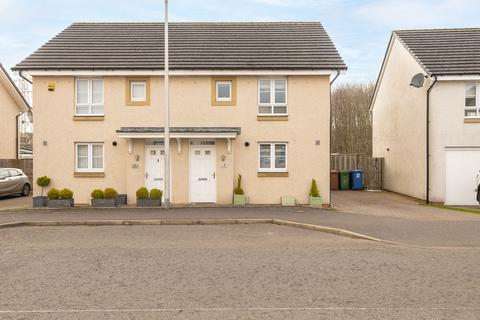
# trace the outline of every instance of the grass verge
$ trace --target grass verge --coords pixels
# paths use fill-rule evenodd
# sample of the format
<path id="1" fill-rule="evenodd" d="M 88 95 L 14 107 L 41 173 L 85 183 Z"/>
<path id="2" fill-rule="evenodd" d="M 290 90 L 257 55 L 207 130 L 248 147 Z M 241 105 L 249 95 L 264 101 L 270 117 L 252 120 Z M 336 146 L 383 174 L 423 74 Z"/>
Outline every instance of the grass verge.
<path id="1" fill-rule="evenodd" d="M 460 207 L 456 207 L 441 205 L 436 205 L 430 204 L 429 206 L 431 207 L 443 209 L 455 211 L 467 213 L 478 214 L 480 214 L 480 210 L 474 209 L 464 208 Z"/>

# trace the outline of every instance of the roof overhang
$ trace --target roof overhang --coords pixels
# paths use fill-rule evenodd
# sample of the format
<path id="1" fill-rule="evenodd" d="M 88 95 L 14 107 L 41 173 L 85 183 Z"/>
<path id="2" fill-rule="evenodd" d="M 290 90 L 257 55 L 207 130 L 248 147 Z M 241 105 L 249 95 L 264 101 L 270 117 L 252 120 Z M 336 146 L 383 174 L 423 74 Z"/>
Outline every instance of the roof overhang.
<path id="1" fill-rule="evenodd" d="M 0 63 L 0 82 L 6 89 L 15 102 L 20 112 L 27 112 L 31 108 L 29 104 L 24 97 L 9 75 L 7 71 Z"/>
<path id="2" fill-rule="evenodd" d="M 438 75 L 437 78 L 438 81 L 480 81 L 480 75 L 478 74 L 474 74 L 470 75 L 464 74 L 466 75 Z"/>
<path id="3" fill-rule="evenodd" d="M 291 75 L 331 75 L 339 73 L 345 73 L 345 69 L 308 70 L 296 69 L 292 70 L 286 69 L 284 70 L 173 70 L 169 71 L 169 76 L 220 76 L 224 75 L 229 76 L 252 75 L 256 76 Z M 141 76 L 149 75 L 154 76 L 164 76 L 164 70 L 141 70 L 137 69 L 133 70 L 106 70 L 94 69 L 90 70 L 82 69 L 69 69 L 55 70 L 51 69 L 43 70 L 33 70 L 23 69 L 22 73 L 31 76 Z"/>
<path id="4" fill-rule="evenodd" d="M 189 139 L 196 138 L 211 139 L 220 138 L 235 139 L 240 133 L 242 129 L 235 127 L 172 127 L 170 130 L 170 138 L 184 138 Z M 152 139 L 164 138 L 164 127 L 123 127 L 116 131 L 119 138 L 134 139 Z"/>

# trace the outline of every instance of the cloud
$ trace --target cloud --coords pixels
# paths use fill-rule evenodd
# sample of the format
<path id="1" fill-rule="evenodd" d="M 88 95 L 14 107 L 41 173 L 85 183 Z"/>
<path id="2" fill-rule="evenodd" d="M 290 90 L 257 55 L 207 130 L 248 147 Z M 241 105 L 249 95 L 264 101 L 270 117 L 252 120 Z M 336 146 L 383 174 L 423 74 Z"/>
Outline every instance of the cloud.
<path id="1" fill-rule="evenodd" d="M 469 21 L 471 22 L 476 20 L 480 14 L 480 5 L 478 0 L 424 0 L 426 1 L 410 0 L 397 1 L 395 0 L 373 0 L 359 7 L 355 12 L 357 16 L 374 24 L 392 26 L 395 28 L 425 28 L 438 27 L 461 26 Z"/>

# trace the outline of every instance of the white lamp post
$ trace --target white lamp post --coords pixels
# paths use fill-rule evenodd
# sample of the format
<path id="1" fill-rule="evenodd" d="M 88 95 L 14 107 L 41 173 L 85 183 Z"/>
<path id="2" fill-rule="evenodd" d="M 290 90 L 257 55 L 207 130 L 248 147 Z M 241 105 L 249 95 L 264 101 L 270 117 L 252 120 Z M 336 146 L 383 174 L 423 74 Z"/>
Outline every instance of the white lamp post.
<path id="1" fill-rule="evenodd" d="M 164 41 L 164 100 L 165 108 L 164 131 L 165 162 L 164 179 L 164 196 L 165 208 L 170 208 L 170 116 L 169 93 L 169 55 L 168 20 L 168 0 L 165 0 L 165 4 Z"/>

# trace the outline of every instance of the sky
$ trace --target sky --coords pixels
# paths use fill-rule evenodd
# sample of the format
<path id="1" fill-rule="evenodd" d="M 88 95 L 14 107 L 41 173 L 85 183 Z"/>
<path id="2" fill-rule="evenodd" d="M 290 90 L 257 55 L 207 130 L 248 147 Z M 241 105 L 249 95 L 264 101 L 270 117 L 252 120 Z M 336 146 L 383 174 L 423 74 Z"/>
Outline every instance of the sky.
<path id="1" fill-rule="evenodd" d="M 397 29 L 471 27 L 480 27 L 480 0 L 343 0 L 170 0 L 169 13 L 171 21 L 320 21 L 328 32 L 349 69 L 340 79 L 341 82 L 362 82 L 375 81 L 387 46 L 391 31 Z M 0 0 L 0 62 L 9 69 L 73 22 L 148 21 L 163 21 L 163 0 L 83 0 L 79 1 L 63 0 Z"/>

